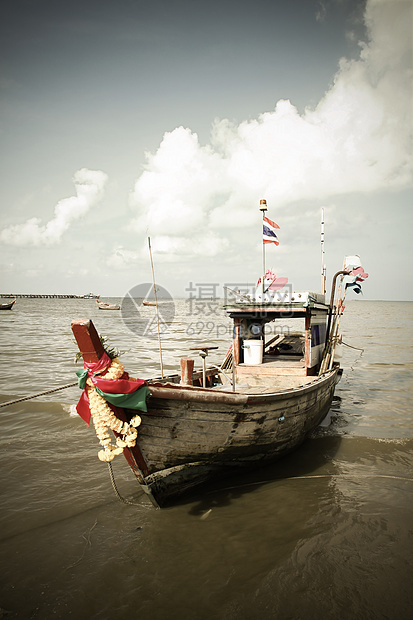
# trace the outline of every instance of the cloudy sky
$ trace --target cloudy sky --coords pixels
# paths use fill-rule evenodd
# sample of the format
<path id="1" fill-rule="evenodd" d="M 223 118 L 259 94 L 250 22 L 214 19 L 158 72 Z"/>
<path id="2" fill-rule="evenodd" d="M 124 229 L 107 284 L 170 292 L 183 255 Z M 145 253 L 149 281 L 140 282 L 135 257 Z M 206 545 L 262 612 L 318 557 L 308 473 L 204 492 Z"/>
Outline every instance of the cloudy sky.
<path id="1" fill-rule="evenodd" d="M 147 236 L 151 238 L 157 280 L 175 296 L 185 296 L 190 283 L 228 284 L 257 282 L 262 262 L 260 199 L 267 199 L 269 217 L 279 223 L 279 246 L 266 249 L 266 262 L 279 276 L 286 276 L 296 290 L 320 290 L 320 212 L 325 208 L 327 279 L 342 267 L 344 255 L 359 254 L 369 277 L 364 286 L 365 299 L 413 300 L 412 263 L 412 0 L 208 0 L 114 0 L 110 1 L 12 0 L 0 4 L 0 145 L 1 151 L 0 292 L 81 293 L 93 291 L 105 296 L 122 296 L 135 285 L 151 280 Z"/>

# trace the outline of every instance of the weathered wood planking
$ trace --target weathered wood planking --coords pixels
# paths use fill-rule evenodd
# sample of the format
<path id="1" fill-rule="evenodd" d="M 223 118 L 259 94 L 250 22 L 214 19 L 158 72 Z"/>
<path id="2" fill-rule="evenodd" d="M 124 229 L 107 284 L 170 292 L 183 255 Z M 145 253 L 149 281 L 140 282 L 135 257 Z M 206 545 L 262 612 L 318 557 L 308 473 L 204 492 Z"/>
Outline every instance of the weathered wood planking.
<path id="1" fill-rule="evenodd" d="M 176 400 L 156 403 L 160 411 L 150 407 L 148 414 L 142 416 L 143 422 L 140 430 L 139 443 L 142 452 L 151 469 L 155 471 L 188 460 L 224 461 L 226 457 L 222 453 L 248 447 L 248 457 L 255 453 L 258 458 L 270 458 L 272 454 L 292 448 L 303 440 L 303 436 L 321 421 L 330 405 L 335 382 L 326 378 L 324 394 L 314 389 L 304 388 L 301 396 L 291 392 L 289 399 L 280 399 L 278 403 L 269 400 L 264 416 L 262 408 L 258 402 L 251 406 L 244 406 L 236 411 L 223 410 L 215 403 L 186 403 L 187 407 L 182 407 L 183 403 Z M 278 440 L 284 444 L 282 449 L 276 446 Z"/>

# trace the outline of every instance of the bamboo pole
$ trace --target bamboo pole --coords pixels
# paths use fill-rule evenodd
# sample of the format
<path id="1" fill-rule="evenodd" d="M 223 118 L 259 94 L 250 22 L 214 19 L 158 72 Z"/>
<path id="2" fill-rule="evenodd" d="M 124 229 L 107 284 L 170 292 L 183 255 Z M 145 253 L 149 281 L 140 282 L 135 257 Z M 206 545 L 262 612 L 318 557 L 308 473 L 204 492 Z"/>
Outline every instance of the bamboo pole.
<path id="1" fill-rule="evenodd" d="M 330 347 L 330 353 L 327 370 L 331 370 L 333 366 L 334 360 L 334 356 L 335 350 L 339 340 L 339 326 L 340 322 L 344 309 L 344 302 L 346 295 L 347 291 L 347 287 L 345 288 L 344 293 L 341 299 L 341 293 L 344 276 L 342 276 L 340 284 L 340 289 L 338 294 L 337 309 L 337 313 L 334 324 Z"/>
<path id="2" fill-rule="evenodd" d="M 159 314 L 157 298 L 155 280 L 153 261 L 150 241 L 150 237 L 148 237 L 148 243 L 150 256 L 152 275 L 154 294 L 156 309 L 157 324 L 158 338 L 159 351 L 160 357 L 161 377 L 164 378 L 163 367 L 162 352 L 160 334 L 159 318 Z"/>
<path id="3" fill-rule="evenodd" d="M 337 337 L 337 332 L 343 310 L 341 295 L 343 276 L 348 275 L 349 271 L 344 269 L 335 274 L 333 278 L 330 301 L 330 307 L 327 325 L 325 349 L 320 367 L 319 375 L 321 375 L 332 367 L 333 355 L 336 344 L 334 341 Z M 341 277 L 336 297 L 336 281 L 339 276 Z"/>

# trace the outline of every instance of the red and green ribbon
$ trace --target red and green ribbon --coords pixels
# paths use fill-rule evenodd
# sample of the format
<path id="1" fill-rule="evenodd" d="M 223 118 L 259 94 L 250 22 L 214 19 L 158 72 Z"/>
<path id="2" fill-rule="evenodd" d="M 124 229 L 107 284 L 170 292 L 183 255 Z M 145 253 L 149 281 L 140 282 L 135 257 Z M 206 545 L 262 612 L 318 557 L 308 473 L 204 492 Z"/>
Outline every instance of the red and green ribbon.
<path id="1" fill-rule="evenodd" d="M 110 404 L 116 407 L 139 410 L 145 412 L 147 411 L 146 401 L 149 391 L 143 379 L 130 379 L 128 374 L 124 373 L 120 379 L 106 379 L 101 377 L 96 374 L 106 371 L 111 364 L 111 360 L 105 352 L 97 363 L 90 363 L 84 362 L 84 368 L 76 372 L 78 379 L 78 385 L 83 391 L 76 408 L 77 412 L 82 419 L 89 425 L 91 416 L 89 399 L 86 388 L 86 380 L 90 378 L 97 392 Z"/>

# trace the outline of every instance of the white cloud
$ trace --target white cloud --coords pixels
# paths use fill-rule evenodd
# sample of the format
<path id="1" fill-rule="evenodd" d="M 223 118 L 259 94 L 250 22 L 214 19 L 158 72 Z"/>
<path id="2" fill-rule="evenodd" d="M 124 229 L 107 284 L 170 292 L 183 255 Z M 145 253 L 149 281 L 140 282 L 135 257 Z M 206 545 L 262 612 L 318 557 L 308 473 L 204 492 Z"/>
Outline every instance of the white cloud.
<path id="1" fill-rule="evenodd" d="M 123 270 L 125 267 L 137 264 L 141 261 L 140 260 L 141 253 L 133 251 L 127 249 L 122 246 L 117 246 L 109 255 L 106 260 L 106 265 L 116 270 Z"/>
<path id="2" fill-rule="evenodd" d="M 173 236 L 163 235 L 155 236 L 152 243 L 153 251 L 156 252 L 157 260 L 162 260 L 162 256 L 168 261 L 185 261 L 190 257 L 212 257 L 224 251 L 228 248 L 228 240 L 210 232 L 204 235 L 196 233 L 189 238 L 182 236 Z"/>
<path id="3" fill-rule="evenodd" d="M 144 226 L 151 232 L 161 229 L 172 235 L 180 235 L 206 224 L 206 215 L 211 199 L 220 187 L 222 176 L 222 158 L 209 147 L 200 147 L 198 137 L 189 130 L 179 127 L 170 133 L 166 133 L 156 155 L 147 154 L 147 169 L 141 176 L 132 195 L 132 202 L 142 205 L 151 205 L 150 209 L 136 220 L 135 226 L 138 231 Z"/>
<path id="4" fill-rule="evenodd" d="M 201 231 L 214 231 L 214 242 L 209 245 L 210 257 L 226 249 L 221 240 L 227 238 L 232 228 L 247 228 L 257 221 L 258 203 L 261 198 L 267 198 L 269 211 L 277 209 L 278 213 L 290 203 L 301 200 L 314 201 L 318 208 L 322 202 L 340 194 L 405 188 L 412 184 L 411 117 L 411 35 L 410 28 L 411 6 L 407 0 L 368 0 L 365 15 L 369 41 L 360 45 L 360 57 L 356 60 L 342 59 L 332 86 L 314 110 L 307 109 L 301 116 L 289 101 L 280 100 L 273 111 L 264 113 L 257 119 L 236 124 L 224 120 L 215 122 L 210 145 L 201 146 L 195 133 L 181 127 L 165 134 L 157 152 L 147 156 L 146 170 L 136 182 L 131 201 L 139 212 L 134 224 L 138 230 L 146 229 L 160 252 L 181 253 L 197 252 L 202 240 Z"/>
<path id="5" fill-rule="evenodd" d="M 206 258 L 212 257 L 228 249 L 229 245 L 228 239 L 219 236 L 210 231 L 205 234 L 199 233 L 192 234 L 190 238 L 174 235 L 158 235 L 151 239 L 151 247 L 152 251 L 156 256 L 157 263 L 180 262 L 185 262 L 190 258 L 194 259 L 199 257 Z M 134 265 L 140 264 L 147 265 L 148 257 L 148 248 L 145 243 L 139 251 L 130 250 L 122 246 L 117 247 L 107 256 L 106 265 L 117 270 L 123 270 Z"/>
<path id="6" fill-rule="evenodd" d="M 42 226 L 40 218 L 32 217 L 22 224 L 13 225 L 1 230 L 0 238 L 3 242 L 11 245 L 24 246 L 32 245 L 36 246 L 57 244 L 66 230 L 70 227 L 71 223 L 85 215 L 91 207 L 95 205 L 102 197 L 107 179 L 105 172 L 89 170 L 85 168 L 76 171 L 73 179 L 76 191 L 76 195 L 58 202 L 54 210 L 54 218 Z"/>

